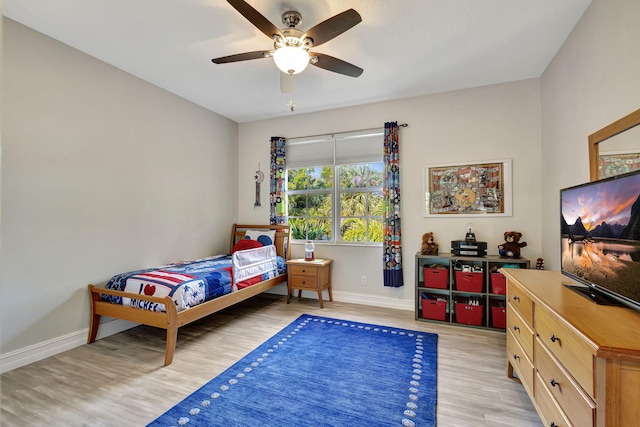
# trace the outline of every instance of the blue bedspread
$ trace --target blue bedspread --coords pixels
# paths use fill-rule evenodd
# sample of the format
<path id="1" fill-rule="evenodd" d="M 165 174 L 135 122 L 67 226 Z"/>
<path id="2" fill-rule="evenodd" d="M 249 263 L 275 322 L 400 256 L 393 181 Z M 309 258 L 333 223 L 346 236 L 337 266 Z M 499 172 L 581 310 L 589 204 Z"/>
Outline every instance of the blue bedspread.
<path id="1" fill-rule="evenodd" d="M 232 291 L 231 258 L 230 254 L 193 261 L 187 261 L 115 275 L 107 284 L 105 288 L 159 297 L 171 296 L 178 311 L 183 310 L 214 298 L 227 294 Z M 165 311 L 164 304 L 153 303 L 129 298 L 112 297 L 107 299 L 113 302 L 155 311 Z"/>
<path id="2" fill-rule="evenodd" d="M 175 305 L 178 312 L 207 301 L 232 292 L 235 288 L 232 277 L 232 260 L 231 255 L 220 255 L 199 260 L 179 262 L 159 267 L 145 269 L 119 274 L 112 277 L 107 284 L 105 288 L 143 295 L 161 297 L 170 296 Z M 166 311 L 164 304 L 154 303 L 131 298 L 102 295 L 103 300 L 134 307 L 155 311 Z M 262 280 L 267 280 L 278 274 L 284 274 L 287 269 L 283 258 L 277 257 L 278 271 L 263 275 Z"/>

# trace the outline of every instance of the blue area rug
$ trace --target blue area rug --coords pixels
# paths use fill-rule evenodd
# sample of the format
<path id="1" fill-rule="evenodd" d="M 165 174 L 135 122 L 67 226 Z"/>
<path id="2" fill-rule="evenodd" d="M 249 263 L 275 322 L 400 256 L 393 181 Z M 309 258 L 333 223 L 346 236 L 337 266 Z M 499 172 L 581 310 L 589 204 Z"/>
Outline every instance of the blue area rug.
<path id="1" fill-rule="evenodd" d="M 151 423 L 150 426 L 313 426 L 408 426 L 431 427 L 436 425 L 437 379 L 437 335 L 422 332 L 308 315 L 303 315 L 266 342 Z M 210 357 L 216 357 L 213 349 Z"/>

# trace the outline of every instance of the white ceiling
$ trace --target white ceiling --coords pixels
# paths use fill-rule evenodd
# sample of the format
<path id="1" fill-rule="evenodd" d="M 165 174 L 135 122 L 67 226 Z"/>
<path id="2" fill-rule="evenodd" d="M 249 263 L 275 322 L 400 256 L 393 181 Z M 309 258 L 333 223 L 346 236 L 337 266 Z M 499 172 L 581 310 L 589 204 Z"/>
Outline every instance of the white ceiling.
<path id="1" fill-rule="evenodd" d="M 363 68 L 365 72 L 358 78 L 348 77 L 311 66 L 297 77 L 293 94 L 280 94 L 279 72 L 270 58 L 218 65 L 211 63 L 211 58 L 249 51 L 272 49 L 274 43 L 223 0 L 3 0 L 4 15 L 114 66 L 237 122 L 244 122 L 499 83 L 539 77 L 589 5 L 590 0 L 246 0 L 279 28 L 283 28 L 281 14 L 288 10 L 298 11 L 304 18 L 298 27 L 303 31 L 351 7 L 359 12 L 363 22 L 314 50 L 334 56 Z M 291 99 L 296 106 L 292 114 L 286 106 Z"/>

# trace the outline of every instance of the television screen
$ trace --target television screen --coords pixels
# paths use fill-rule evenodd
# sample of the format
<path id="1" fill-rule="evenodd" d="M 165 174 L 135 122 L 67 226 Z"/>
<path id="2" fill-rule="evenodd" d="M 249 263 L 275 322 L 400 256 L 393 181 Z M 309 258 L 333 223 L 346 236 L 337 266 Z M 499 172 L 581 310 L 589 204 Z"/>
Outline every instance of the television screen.
<path id="1" fill-rule="evenodd" d="M 561 216 L 561 267 L 562 273 L 587 286 L 591 297 L 596 299 L 596 294 L 640 310 L 640 171 L 638 171 L 560 190 Z"/>

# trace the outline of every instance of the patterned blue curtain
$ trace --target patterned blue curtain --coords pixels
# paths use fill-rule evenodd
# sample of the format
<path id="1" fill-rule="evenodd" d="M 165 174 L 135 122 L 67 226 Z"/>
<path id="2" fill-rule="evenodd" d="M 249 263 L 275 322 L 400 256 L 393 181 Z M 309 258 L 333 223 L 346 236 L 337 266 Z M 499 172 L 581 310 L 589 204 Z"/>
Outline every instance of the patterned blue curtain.
<path id="1" fill-rule="evenodd" d="M 397 122 L 386 122 L 385 126 L 384 147 L 384 165 L 383 196 L 384 200 L 383 237 L 384 286 L 395 287 L 403 287 L 403 277 L 401 247 L 400 183 L 398 127 Z"/>
<path id="2" fill-rule="evenodd" d="M 287 210 L 285 188 L 286 179 L 285 175 L 286 171 L 285 142 L 285 138 L 279 137 L 271 137 L 270 182 L 270 224 L 287 224 Z"/>

